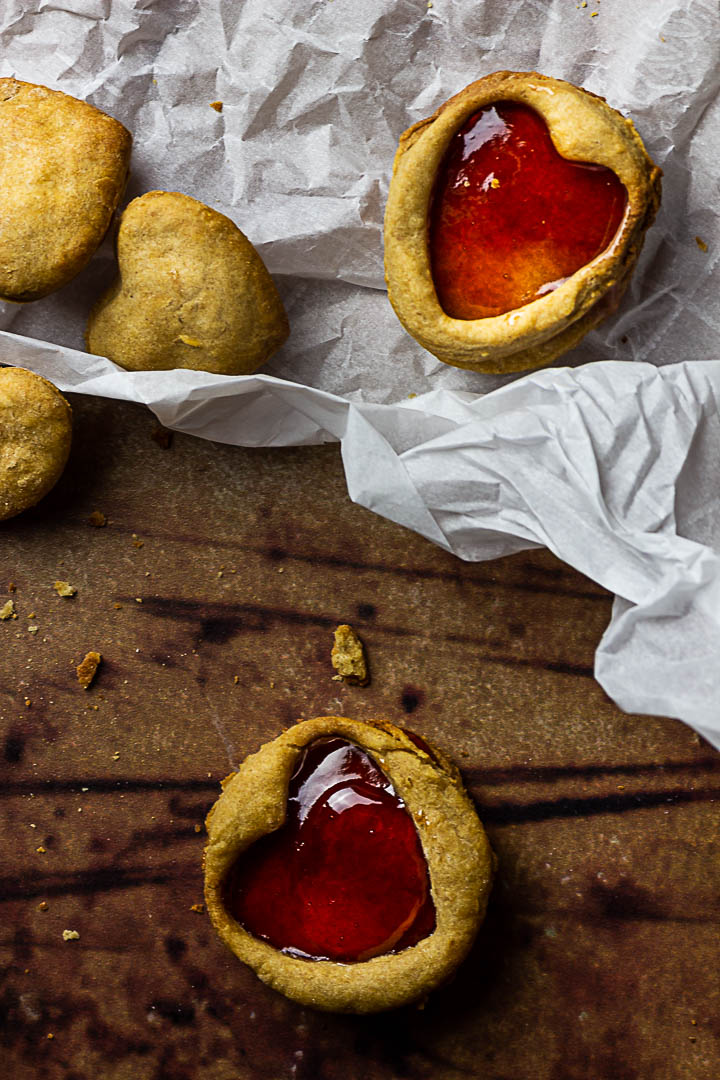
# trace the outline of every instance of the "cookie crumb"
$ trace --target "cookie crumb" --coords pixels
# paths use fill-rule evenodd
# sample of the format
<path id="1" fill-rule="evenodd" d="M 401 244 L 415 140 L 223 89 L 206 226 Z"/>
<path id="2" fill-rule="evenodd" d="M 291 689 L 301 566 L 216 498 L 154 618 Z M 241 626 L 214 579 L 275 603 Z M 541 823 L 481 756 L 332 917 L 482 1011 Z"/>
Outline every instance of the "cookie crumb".
<path id="1" fill-rule="evenodd" d="M 210 103 L 210 107 L 216 111 L 216 112 L 221 113 L 223 109 L 223 103 L 221 100 L 217 100 Z"/>
<path id="2" fill-rule="evenodd" d="M 695 240 L 698 247 L 702 252 L 706 253 L 708 250 L 708 245 L 703 239 L 696 235 Z"/>
<path id="3" fill-rule="evenodd" d="M 98 528 L 107 526 L 107 517 L 101 512 L 96 510 L 92 512 L 88 519 L 88 524 Z"/>
<path id="4" fill-rule="evenodd" d="M 364 686 L 369 683 L 369 673 L 363 644 L 351 626 L 347 624 L 340 624 L 334 632 L 334 642 L 331 653 L 332 664 L 338 674 L 332 678 L 336 681 L 343 681 L 349 684 Z"/>
<path id="5" fill-rule="evenodd" d="M 43 854 L 47 853 L 46 852 L 46 848 L 42 845 L 41 845 L 36 848 L 36 853 Z"/>
<path id="6" fill-rule="evenodd" d="M 204 913 L 205 909 L 205 905 L 201 903 L 198 903 L 191 905 L 190 910 L 196 913 Z"/>
<path id="7" fill-rule="evenodd" d="M 54 582 L 53 588 L 60 597 L 74 597 L 77 593 L 77 589 L 67 582 L 58 580 Z"/>
<path id="8" fill-rule="evenodd" d="M 14 582 L 10 582 L 8 585 L 7 590 L 8 593 L 13 594 L 16 592 L 17 588 Z"/>
<path id="9" fill-rule="evenodd" d="M 93 682 L 102 659 L 101 654 L 95 651 L 91 651 L 86 654 L 83 660 L 76 668 L 78 680 L 83 688 L 87 690 Z"/>
<path id="10" fill-rule="evenodd" d="M 38 905 L 38 910 L 43 912 L 48 910 L 49 906 L 47 902 L 47 901 L 42 900 Z"/>
<path id="11" fill-rule="evenodd" d="M 0 620 L 7 620 L 18 617 L 15 611 L 14 603 L 12 600 L 8 600 L 0 609 Z"/>
<path id="12" fill-rule="evenodd" d="M 63 941 L 79 940 L 80 936 L 79 931 L 66 929 L 62 933 Z"/>
<path id="13" fill-rule="evenodd" d="M 173 432 L 158 423 L 154 428 L 151 434 L 152 439 L 163 449 L 168 450 L 172 444 Z"/>

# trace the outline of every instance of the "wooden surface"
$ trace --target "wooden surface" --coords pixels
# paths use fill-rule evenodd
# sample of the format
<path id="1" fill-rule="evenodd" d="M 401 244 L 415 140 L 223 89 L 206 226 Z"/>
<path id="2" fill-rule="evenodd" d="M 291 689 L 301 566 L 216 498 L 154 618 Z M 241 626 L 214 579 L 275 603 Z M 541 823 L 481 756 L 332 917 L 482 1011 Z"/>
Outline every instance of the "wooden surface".
<path id="1" fill-rule="evenodd" d="M 623 716 L 592 680 L 593 653 L 611 612 L 608 594 L 542 551 L 470 566 L 348 501 L 337 447 L 264 451 L 229 448 L 177 435 L 168 449 L 153 439 L 154 419 L 140 407 L 75 398 L 76 440 L 66 476 L 40 507 L 0 527 L 0 607 L 12 593 L 19 618 L 0 623 L 3 847 L 0 1012 L 2 1076 L 31 1080 L 307 1080 L 477 1077 L 498 1080 L 701 1080 L 720 1076 L 718 793 L 718 754 L 677 721 Z M 275 995 L 223 949 L 202 912 L 202 821 L 233 764 L 296 719 L 327 713 L 391 718 L 431 738 L 460 765 L 500 860 L 500 871 L 481 938 L 454 981 L 418 1008 L 367 1019 L 316 1014 Z M 331 680 L 332 629 L 349 621 L 365 639 L 374 680 L 367 689 L 344 686 Z M 91 648 L 104 656 L 95 685 L 86 693 L 75 680 L 75 666 Z M 58 578 L 78 589 L 70 600 L 52 590 Z M 95 509 L 109 517 L 105 529 L 87 524 Z"/>

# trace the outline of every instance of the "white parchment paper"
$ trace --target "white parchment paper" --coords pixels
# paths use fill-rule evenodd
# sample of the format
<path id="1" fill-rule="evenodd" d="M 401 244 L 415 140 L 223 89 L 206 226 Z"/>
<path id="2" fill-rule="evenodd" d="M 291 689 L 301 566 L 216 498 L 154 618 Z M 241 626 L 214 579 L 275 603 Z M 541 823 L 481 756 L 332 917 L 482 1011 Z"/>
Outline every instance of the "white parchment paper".
<path id="1" fill-rule="evenodd" d="M 278 446 L 340 439 L 351 498 L 427 536 L 464 559 L 482 560 L 541 544 L 617 594 L 612 620 L 596 654 L 596 678 L 623 709 L 681 718 L 720 747 L 720 186 L 716 164 L 720 153 L 720 17 L 717 0 L 600 0 L 585 7 L 569 0 L 323 0 L 299 4 L 294 0 L 8 0 L 0 6 L 0 74 L 40 82 L 90 101 L 127 124 L 135 138 L 128 199 L 153 188 L 184 191 L 228 214 L 255 243 L 277 281 L 289 314 L 292 336 L 261 375 L 233 379 L 196 372 L 128 373 L 81 351 L 88 308 L 116 272 L 109 240 L 78 279 L 53 296 L 28 306 L 0 304 L 0 360 L 36 370 L 67 390 L 147 403 L 166 426 L 233 444 Z M 621 310 L 555 367 L 514 380 L 459 371 L 439 363 L 403 332 L 386 299 L 382 268 L 382 213 L 399 133 L 470 81 L 499 68 L 537 70 L 584 85 L 633 118 L 650 152 L 665 172 L 663 206 Z"/>

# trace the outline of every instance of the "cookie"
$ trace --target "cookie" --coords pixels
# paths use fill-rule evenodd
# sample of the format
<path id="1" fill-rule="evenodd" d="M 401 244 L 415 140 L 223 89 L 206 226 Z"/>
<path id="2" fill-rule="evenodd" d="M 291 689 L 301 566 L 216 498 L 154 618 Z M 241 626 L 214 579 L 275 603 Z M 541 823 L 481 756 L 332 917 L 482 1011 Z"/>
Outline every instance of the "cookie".
<path id="1" fill-rule="evenodd" d="M 89 104 L 60 92 L 11 78 L 1 78 L 0 89 L 0 298 L 21 302 L 36 300 L 64 286 L 85 266 L 104 237 L 126 183 L 132 141 L 130 133 L 119 122 Z"/>
<path id="2" fill-rule="evenodd" d="M 120 276 L 100 299 L 90 314 L 86 335 L 87 349 L 129 370 L 159 370 L 187 368 L 229 375 L 249 374 L 258 369 L 287 338 L 289 330 L 283 305 L 268 271 L 251 243 L 230 219 L 198 201 L 180 193 L 152 191 L 131 202 L 122 215 L 117 238 L 117 253 Z"/>
<path id="3" fill-rule="evenodd" d="M 359 722 L 340 717 L 322 717 L 298 723 L 248 758 L 229 780 L 207 819 L 209 841 L 205 853 L 205 892 L 208 911 L 221 940 L 268 985 L 302 1004 L 327 1011 L 366 1013 L 388 1009 L 420 1000 L 447 979 L 467 953 L 483 920 L 495 861 L 486 836 L 457 770 L 442 754 L 418 736 L 383 721 Z"/>
<path id="4" fill-rule="evenodd" d="M 25 369 L 8 367 L 0 369 L 0 520 L 11 518 L 34 505 L 51 490 L 63 472 L 71 446 L 71 409 L 62 394 L 47 380 Z"/>

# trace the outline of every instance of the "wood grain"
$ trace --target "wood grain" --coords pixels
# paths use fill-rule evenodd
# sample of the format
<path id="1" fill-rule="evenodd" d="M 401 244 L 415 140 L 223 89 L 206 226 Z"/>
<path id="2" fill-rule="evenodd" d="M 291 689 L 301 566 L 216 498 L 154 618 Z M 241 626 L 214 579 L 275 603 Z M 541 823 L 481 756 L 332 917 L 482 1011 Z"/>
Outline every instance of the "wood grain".
<path id="1" fill-rule="evenodd" d="M 0 623 L 0 721 L 3 831 L 0 1037 L 7 1075 L 20 1080 L 251 1080 L 373 1080 L 474 1077 L 501 1080 L 708 1080 L 720 1073 L 718 755 L 677 721 L 621 715 L 592 679 L 594 650 L 610 616 L 611 597 L 545 552 L 534 551 L 491 563 L 467 564 L 348 501 L 337 447 L 266 451 L 224 447 L 176 435 L 166 449 L 152 437 L 155 421 L 140 407 L 76 398 L 76 437 L 70 465 L 59 486 L 40 506 L 0 529 L 0 596 L 12 581 L 18 619 Z M 390 717 L 433 739 L 460 764 L 501 862 L 488 916 L 475 949 L 454 980 L 424 1006 L 373 1018 L 333 1017 L 302 1009 L 269 991 L 223 949 L 202 912 L 201 825 L 222 777 L 246 754 L 296 719 L 326 713 Z M 332 681 L 332 629 L 350 622 L 365 641 L 373 678 L 368 688 Z M 89 692 L 78 685 L 74 667 L 91 648 L 103 654 L 103 664 Z M 70 581 L 78 594 L 62 599 L 52 588 L 56 579 Z M 87 524 L 94 509 L 108 516 L 104 529 Z M 80 939 L 64 942 L 63 929 L 77 929 Z"/>

